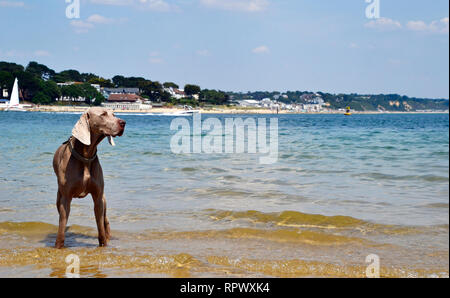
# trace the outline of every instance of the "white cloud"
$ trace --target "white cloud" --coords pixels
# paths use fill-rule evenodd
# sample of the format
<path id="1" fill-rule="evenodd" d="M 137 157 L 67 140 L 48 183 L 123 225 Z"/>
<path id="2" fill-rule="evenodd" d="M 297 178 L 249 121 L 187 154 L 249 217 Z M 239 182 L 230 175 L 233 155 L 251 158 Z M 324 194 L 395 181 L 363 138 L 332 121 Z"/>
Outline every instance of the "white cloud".
<path id="1" fill-rule="evenodd" d="M 449 32 L 449 18 L 447 17 L 438 21 L 434 21 L 429 24 L 428 24 L 423 21 L 411 21 L 406 24 L 406 26 L 409 30 L 428 33 L 448 34 Z"/>
<path id="2" fill-rule="evenodd" d="M 95 28 L 96 25 L 104 25 L 122 23 L 126 21 L 127 20 L 126 18 L 116 19 L 109 18 L 102 16 L 98 14 L 94 14 L 90 16 L 85 20 L 74 20 L 70 22 L 70 24 L 74 29 L 76 33 L 86 33 L 90 31 L 88 30 Z"/>
<path id="3" fill-rule="evenodd" d="M 428 29 L 428 25 L 425 22 L 421 21 L 411 21 L 406 24 L 407 28 L 414 31 L 426 31 Z"/>
<path id="4" fill-rule="evenodd" d="M 373 20 L 365 24 L 365 27 L 382 31 L 389 31 L 398 29 L 402 29 L 402 25 L 397 21 L 387 18 L 378 18 L 380 19 Z"/>
<path id="5" fill-rule="evenodd" d="M 111 24 L 113 21 L 113 19 L 107 18 L 97 14 L 94 14 L 87 18 L 87 22 L 95 24 Z"/>
<path id="6" fill-rule="evenodd" d="M 70 22 L 70 24 L 74 29 L 76 33 L 87 33 L 90 29 L 94 28 L 94 25 L 91 23 L 85 21 L 79 20 L 74 20 Z"/>
<path id="7" fill-rule="evenodd" d="M 25 51 L 13 49 L 10 49 L 3 52 L 0 51 L 0 58 L 5 57 L 8 59 L 15 59 L 22 58 L 31 59 L 34 57 L 39 57 L 37 58 L 44 57 L 48 57 L 52 55 L 47 51 L 45 50 L 37 50 L 33 52 L 29 51 Z"/>
<path id="8" fill-rule="evenodd" d="M 19 58 L 19 57 L 21 58 L 27 55 L 24 54 L 26 53 L 20 52 L 22 51 L 12 50 L 7 50 L 7 51 L 3 53 L 3 55 L 9 58 Z"/>
<path id="9" fill-rule="evenodd" d="M 165 12 L 177 9 L 177 6 L 169 4 L 167 1 L 163 0 L 90 0 L 92 3 L 104 5 L 125 6 L 133 6 L 140 9 L 146 9 L 150 10 L 155 11 Z"/>
<path id="10" fill-rule="evenodd" d="M 252 52 L 256 54 L 267 54 L 271 51 L 270 50 L 267 46 L 263 45 L 253 49 Z"/>
<path id="11" fill-rule="evenodd" d="M 150 52 L 149 55 L 150 57 L 148 61 L 152 64 L 160 64 L 164 62 L 164 60 L 160 57 L 160 53 L 157 51 L 152 51 L 154 52 Z"/>
<path id="12" fill-rule="evenodd" d="M 196 51 L 196 53 L 199 57 L 200 56 L 206 57 L 211 55 L 209 51 L 205 49 L 204 50 L 200 50 Z"/>
<path id="13" fill-rule="evenodd" d="M 401 64 L 403 62 L 399 59 L 392 58 L 388 59 L 388 62 L 389 64 L 397 66 Z"/>
<path id="14" fill-rule="evenodd" d="M 134 1 L 132 0 L 91 0 L 92 3 L 106 5 L 115 5 L 120 6 L 125 5 L 129 5 L 133 4 Z"/>
<path id="15" fill-rule="evenodd" d="M 170 11 L 172 7 L 171 6 L 171 5 L 166 2 L 162 0 L 139 0 L 140 3 L 143 4 L 144 8 L 147 8 L 151 10 L 158 11 Z"/>
<path id="16" fill-rule="evenodd" d="M 359 45 L 357 43 L 353 42 L 352 41 L 349 45 L 349 48 L 354 49 L 359 48 Z"/>
<path id="17" fill-rule="evenodd" d="M 49 57 L 50 55 L 51 54 L 47 51 L 43 50 L 38 50 L 34 52 L 34 56 L 39 57 Z"/>
<path id="18" fill-rule="evenodd" d="M 160 64 L 164 62 L 164 60 L 160 58 L 150 58 L 149 61 L 151 64 Z"/>
<path id="19" fill-rule="evenodd" d="M 219 9 L 236 11 L 253 12 L 258 12 L 263 11 L 267 8 L 269 4 L 269 0 L 200 0 L 202 5 L 210 7 Z"/>
<path id="20" fill-rule="evenodd" d="M 440 20 L 433 21 L 429 24 L 421 20 L 415 21 L 410 21 L 406 23 L 405 28 L 412 31 L 428 33 L 443 34 L 449 34 L 449 18 L 445 17 Z M 365 24 L 365 27 L 382 31 L 386 31 L 393 30 L 402 29 L 403 27 L 400 22 L 387 18 L 381 18 L 376 20 L 373 20 Z"/>
<path id="21" fill-rule="evenodd" d="M 0 1 L 0 7 L 4 7 L 17 8 L 21 8 L 25 7 L 25 3 L 24 2 L 12 1 Z"/>

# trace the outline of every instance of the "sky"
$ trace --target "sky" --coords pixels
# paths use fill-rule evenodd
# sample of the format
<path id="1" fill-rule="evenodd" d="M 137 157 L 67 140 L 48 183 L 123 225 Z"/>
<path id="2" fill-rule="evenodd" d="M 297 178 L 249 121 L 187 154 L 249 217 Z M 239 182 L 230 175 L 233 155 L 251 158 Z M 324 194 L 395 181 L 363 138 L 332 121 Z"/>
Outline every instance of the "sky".
<path id="1" fill-rule="evenodd" d="M 91 72 L 110 79 L 115 75 L 138 76 L 162 82 L 171 81 L 183 86 L 187 83 L 197 84 L 204 88 L 228 91 L 318 91 L 334 93 L 387 94 L 395 93 L 414 97 L 449 98 L 449 4 L 447 0 L 320 0 L 56 0 L 0 0 L 0 60 L 26 65 L 30 61 L 37 61 L 57 71 L 76 69 L 82 72 Z M 379 1 L 379 15 L 366 13 L 367 7 L 374 4 L 365 1 Z M 79 1 L 79 19 L 74 9 L 74 1 Z"/>

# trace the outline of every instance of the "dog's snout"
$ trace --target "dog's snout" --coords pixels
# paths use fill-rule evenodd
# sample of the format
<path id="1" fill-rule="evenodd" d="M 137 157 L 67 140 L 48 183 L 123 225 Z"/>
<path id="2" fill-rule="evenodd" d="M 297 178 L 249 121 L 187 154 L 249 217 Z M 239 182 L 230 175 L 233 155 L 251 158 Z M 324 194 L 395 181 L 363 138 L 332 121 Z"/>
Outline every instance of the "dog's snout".
<path id="1" fill-rule="evenodd" d="M 126 124 L 126 121 L 122 120 L 119 120 L 119 124 L 121 128 L 124 128 Z"/>

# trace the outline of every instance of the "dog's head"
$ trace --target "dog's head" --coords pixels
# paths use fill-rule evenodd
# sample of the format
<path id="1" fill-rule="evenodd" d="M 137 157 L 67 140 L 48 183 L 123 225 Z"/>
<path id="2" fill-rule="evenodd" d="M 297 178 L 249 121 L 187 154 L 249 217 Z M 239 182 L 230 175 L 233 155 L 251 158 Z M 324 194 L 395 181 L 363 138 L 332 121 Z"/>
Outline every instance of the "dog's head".
<path id="1" fill-rule="evenodd" d="M 108 137 L 108 140 L 112 146 L 116 146 L 113 140 L 114 137 L 123 135 L 126 123 L 125 121 L 116 117 L 112 111 L 104 108 L 98 107 L 93 107 L 83 114 L 72 130 L 72 136 L 79 140 L 83 144 L 88 146 L 91 145 L 91 134 L 97 135 L 104 136 Z"/>

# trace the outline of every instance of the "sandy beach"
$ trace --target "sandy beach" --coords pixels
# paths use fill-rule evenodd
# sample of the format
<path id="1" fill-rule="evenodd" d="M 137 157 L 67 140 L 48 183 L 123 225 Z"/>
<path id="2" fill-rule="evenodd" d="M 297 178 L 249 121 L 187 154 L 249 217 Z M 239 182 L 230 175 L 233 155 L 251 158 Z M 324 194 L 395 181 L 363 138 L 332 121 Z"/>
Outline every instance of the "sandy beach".
<path id="1" fill-rule="evenodd" d="M 266 108 L 250 108 L 234 107 L 218 106 L 216 107 L 201 108 L 195 109 L 204 114 L 342 114 L 345 112 L 334 110 L 325 110 L 321 112 L 311 112 L 305 113 L 286 110 L 280 110 L 278 111 Z M 85 112 L 90 107 L 86 106 L 70 106 L 43 105 L 39 106 L 34 106 L 26 111 L 37 112 L 54 112 L 77 113 Z M 117 109 L 113 110 L 118 113 L 134 113 L 169 114 L 173 113 L 174 114 L 185 111 L 184 109 L 175 107 L 156 107 L 158 108 L 134 110 L 128 109 L 121 110 Z M 419 114 L 426 113 L 433 114 L 448 113 L 448 111 L 442 111 L 398 112 L 361 111 L 352 111 L 353 114 Z M 1 112 L 4 109 L 0 109 Z"/>

